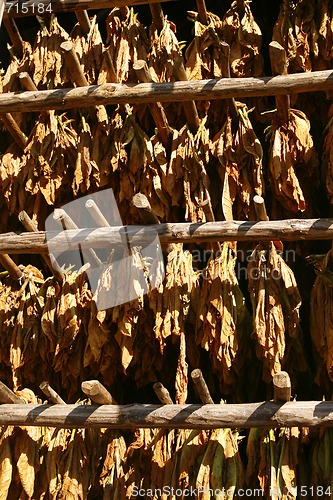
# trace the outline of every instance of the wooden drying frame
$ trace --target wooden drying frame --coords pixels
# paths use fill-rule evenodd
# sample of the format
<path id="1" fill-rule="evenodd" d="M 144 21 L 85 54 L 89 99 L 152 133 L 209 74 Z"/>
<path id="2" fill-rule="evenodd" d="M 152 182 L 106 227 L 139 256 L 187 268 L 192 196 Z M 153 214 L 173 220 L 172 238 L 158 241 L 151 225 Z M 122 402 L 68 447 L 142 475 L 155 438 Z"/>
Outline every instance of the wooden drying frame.
<path id="1" fill-rule="evenodd" d="M 108 248 L 112 245 L 124 245 L 124 235 L 128 237 L 131 245 L 143 245 L 152 242 L 157 235 L 161 244 L 180 243 L 194 243 L 230 241 L 266 241 L 279 240 L 283 241 L 306 240 L 333 240 L 333 219 L 290 219 L 286 220 L 251 222 L 247 221 L 221 221 L 201 223 L 165 223 L 148 226 L 103 227 L 90 229 L 66 230 L 59 232 L 47 233 L 48 241 L 52 243 L 52 251 L 76 250 L 79 243 L 82 248 Z M 4 233 L 0 235 L 0 254 L 42 254 L 48 252 L 48 245 L 45 230 L 33 233 Z"/>
<path id="2" fill-rule="evenodd" d="M 0 93 L 0 113 L 15 112 L 39 112 L 52 109 L 63 110 L 74 108 L 85 108 L 97 105 L 115 105 L 128 103 L 133 104 L 164 102 L 183 102 L 191 100 L 208 100 L 234 98 L 242 98 L 266 96 L 288 95 L 313 91 L 327 91 L 333 89 L 333 70 L 319 71 L 269 77 L 228 78 L 155 83 L 121 84 L 110 83 L 73 88 L 50 90 Z"/>
<path id="3" fill-rule="evenodd" d="M 100 428 L 127 429 L 145 428 L 182 429 L 246 428 L 256 427 L 263 428 L 292 427 L 328 427 L 333 426 L 333 402 L 303 401 L 301 402 L 268 402 L 241 404 L 210 404 L 206 405 L 190 404 L 143 405 L 139 404 L 125 405 L 75 405 L 1 404 L 0 409 L 0 425 L 27 426 L 46 426 L 62 428 Z"/>
<path id="4" fill-rule="evenodd" d="M 115 7 L 136 6 L 145 4 L 147 5 L 157 3 L 175 1 L 179 0 L 37 0 L 27 0 L 24 4 L 24 10 L 28 9 L 27 12 L 22 12 L 22 9 L 14 6 L 8 10 L 8 6 L 5 6 L 5 15 L 10 18 L 25 17 L 39 15 L 35 4 L 41 5 L 43 4 L 45 9 L 51 4 L 52 13 L 68 12 L 72 12 L 86 10 L 111 9 Z M 14 0 L 9 3 L 20 5 L 23 0 Z"/>

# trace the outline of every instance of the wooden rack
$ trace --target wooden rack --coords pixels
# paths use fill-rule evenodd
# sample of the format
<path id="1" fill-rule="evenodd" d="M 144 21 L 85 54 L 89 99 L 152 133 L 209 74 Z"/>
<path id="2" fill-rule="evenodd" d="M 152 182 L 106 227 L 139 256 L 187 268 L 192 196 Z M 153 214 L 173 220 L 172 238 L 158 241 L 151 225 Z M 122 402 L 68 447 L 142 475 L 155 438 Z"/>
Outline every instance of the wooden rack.
<path id="1" fill-rule="evenodd" d="M 27 112 L 57 109 L 85 108 L 97 105 L 106 105 L 126 103 L 135 104 L 163 102 L 182 102 L 192 100 L 205 100 L 255 97 L 291 94 L 315 91 L 326 91 L 333 88 L 333 72 L 329 70 L 277 76 L 273 77 L 247 78 L 230 78 L 154 83 L 122 84 L 107 83 L 102 85 L 94 85 L 82 87 L 52 90 L 0 93 L 0 113 L 15 112 Z"/>
<path id="2" fill-rule="evenodd" d="M 0 425 L 65 427 L 70 428 L 105 428 L 124 429 L 147 428 L 207 429 L 222 428 L 248 428 L 255 427 L 266 428 L 303 426 L 308 427 L 324 427 L 333 426 L 333 402 L 320 402 L 306 401 L 285 403 L 273 402 L 268 402 L 244 404 L 184 405 L 172 404 L 162 405 L 142 405 L 138 404 L 128 405 L 66 405 L 6 404 L 1 405 L 0 420 Z"/>
<path id="3" fill-rule="evenodd" d="M 104 227 L 88 229 L 72 229 L 60 232 L 48 233 L 43 231 L 17 234 L 13 233 L 5 233 L 0 235 L 0 254 L 41 254 L 49 252 L 47 240 L 52 242 L 52 251 L 76 250 L 79 244 L 82 248 L 107 248 L 111 245 L 123 245 L 123 238 L 125 233 L 132 245 L 150 243 L 153 235 L 158 235 L 161 244 L 180 243 L 194 243 L 230 241 L 264 241 L 279 240 L 283 241 L 304 240 L 333 240 L 333 219 L 290 219 L 286 220 L 251 222 L 245 221 L 221 221 L 201 223 L 164 223 L 147 226 Z"/>
<path id="4" fill-rule="evenodd" d="M 40 386 L 53 405 L 22 404 L 22 400 L 0 382 L 0 425 L 46 426 L 76 428 L 97 427 L 120 429 L 151 428 L 201 429 L 266 427 L 270 428 L 299 426 L 314 427 L 333 426 L 333 402 L 290 402 L 290 386 L 279 387 L 277 378 L 274 384 L 274 401 L 244 404 L 213 404 L 208 390 L 200 373 L 192 380 L 201 383 L 200 398 L 209 404 L 200 405 L 196 404 L 175 405 L 161 384 L 155 384 L 155 390 L 164 405 L 118 405 L 105 388 L 97 381 L 84 382 L 82 390 L 94 402 L 102 405 L 67 405 L 46 381 Z M 182 81 L 161 83 L 149 82 L 134 84 L 121 84 L 111 83 L 73 88 L 39 91 L 30 87 L 29 91 L 5 93 L 0 94 L 0 114 L 19 112 L 39 112 L 44 110 L 80 108 L 89 109 L 97 105 L 175 102 L 186 102 L 200 100 L 227 99 L 267 96 L 283 96 L 306 92 L 331 90 L 333 86 L 333 72 L 328 70 L 305 73 L 256 78 L 228 78 L 194 81 Z M 295 240 L 333 240 L 333 219 L 294 219 L 290 220 L 252 222 L 232 221 L 197 223 L 165 223 L 146 226 L 103 227 L 92 229 L 71 229 L 55 235 L 39 231 L 19 234 L 1 234 L 0 239 L 0 254 L 48 254 L 47 236 L 52 239 L 53 249 L 59 251 L 77 249 L 78 243 L 83 248 L 98 248 L 122 244 L 125 232 L 132 244 L 150 242 L 152 234 L 158 234 L 161 244 L 196 242 Z M 174 0 L 71 0 L 38 0 L 46 7 L 50 4 L 54 13 L 139 5 L 144 4 L 157 4 Z M 35 9 L 36 0 L 28 0 L 23 11 L 18 0 L 9 8 L 9 3 L 5 7 L 4 18 L 10 20 L 16 17 L 25 17 L 38 14 Z M 208 21 L 207 13 L 203 2 L 200 14 L 205 25 Z"/>

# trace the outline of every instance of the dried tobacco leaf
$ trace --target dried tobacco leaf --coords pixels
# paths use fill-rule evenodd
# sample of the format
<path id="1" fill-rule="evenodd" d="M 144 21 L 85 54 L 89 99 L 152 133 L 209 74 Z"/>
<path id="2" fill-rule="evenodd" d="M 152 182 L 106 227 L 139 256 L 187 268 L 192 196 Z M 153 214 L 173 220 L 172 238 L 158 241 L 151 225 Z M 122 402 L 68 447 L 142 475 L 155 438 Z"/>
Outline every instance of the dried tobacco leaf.
<path id="1" fill-rule="evenodd" d="M 97 22 L 96 15 L 90 19 L 90 30 L 88 34 L 84 35 L 79 24 L 76 25 L 70 34 L 74 49 L 80 61 L 81 66 L 88 83 L 91 85 L 97 82 L 98 77 L 102 63 L 102 54 L 104 50 L 104 46 Z"/>
<path id="2" fill-rule="evenodd" d="M 273 119 L 271 130 L 271 146 L 269 164 L 271 185 L 277 198 L 285 208 L 293 212 L 304 211 L 308 208 L 311 214 L 310 195 L 304 190 L 309 190 L 310 179 L 315 177 L 318 159 L 310 132 L 310 123 L 304 113 L 298 110 L 291 109 L 289 123 L 285 124 L 280 123 L 277 117 Z"/>
<path id="3" fill-rule="evenodd" d="M 314 256 L 313 261 L 315 265 L 315 269 L 317 276 L 311 294 L 310 313 L 311 311 L 310 322 L 310 329 L 312 342 L 315 348 L 326 367 L 327 373 L 330 379 L 333 380 L 333 339 L 331 334 L 333 322 L 333 277 L 331 252 L 329 252 L 320 259 Z M 317 368 L 317 382 L 319 381 L 320 373 L 320 365 Z"/>
<path id="4" fill-rule="evenodd" d="M 288 72 L 293 73 L 301 71 L 311 71 L 316 68 L 313 67 L 319 54 L 319 48 L 318 44 L 319 34 L 319 28 L 316 17 L 316 10 L 319 4 L 313 0 L 299 0 L 294 3 L 288 0 L 284 0 L 280 7 L 280 12 L 273 30 L 273 41 L 276 41 L 285 48 L 288 62 Z"/>
<path id="5" fill-rule="evenodd" d="M 38 31 L 33 50 L 33 58 L 30 70 L 35 85 L 39 88 L 55 88 L 60 86 L 69 81 L 65 64 L 60 46 L 62 42 L 69 40 L 69 35 L 59 24 L 56 17 L 52 14 L 49 28 L 45 25 Z"/>
<path id="6" fill-rule="evenodd" d="M 232 220 L 236 218 L 242 221 L 244 217 L 251 219 L 255 219 L 255 212 L 253 204 L 253 197 L 256 195 L 262 196 L 264 192 L 263 168 L 262 164 L 263 152 L 261 145 L 253 129 L 248 113 L 247 105 L 236 102 L 239 120 L 236 133 L 232 131 L 233 121 L 229 113 L 222 128 L 212 141 L 212 155 L 218 159 L 219 163 L 218 169 L 222 184 L 222 207 L 225 220 Z"/>
<path id="7" fill-rule="evenodd" d="M 244 360 L 236 358 L 242 344 L 247 341 L 249 324 L 247 311 L 244 298 L 238 284 L 235 272 L 235 260 L 227 243 L 224 243 L 218 255 L 210 258 L 204 273 L 197 313 L 196 340 L 209 353 L 213 369 L 219 379 L 221 390 L 228 393 L 231 386 L 235 384 L 235 375 L 240 369 Z"/>
<path id="8" fill-rule="evenodd" d="M 281 370 L 285 355 L 286 343 L 286 334 L 293 338 L 297 338 L 297 331 L 300 320 L 299 311 L 301 304 L 301 299 L 293 273 L 276 250 L 274 245 L 271 241 L 268 253 L 259 245 L 253 252 L 248 264 L 249 288 L 253 309 L 253 323 L 254 327 L 253 336 L 257 343 L 257 357 L 263 361 L 263 378 L 268 384 L 274 375 Z"/>
<path id="9" fill-rule="evenodd" d="M 10 444 L 10 437 L 13 431 L 13 427 L 8 427 L 6 426 L 1 429 L 0 444 L 0 500 L 7 500 L 8 496 L 9 489 L 12 481 L 13 469 L 12 450 Z"/>
<path id="10" fill-rule="evenodd" d="M 161 352 L 164 350 L 168 336 L 179 337 L 185 330 L 185 326 L 192 298 L 198 293 L 199 277 L 192 267 L 192 256 L 189 251 L 184 251 L 182 244 L 173 245 L 172 250 L 168 253 L 166 269 L 166 277 L 163 283 L 158 287 L 149 293 L 149 304 L 154 314 L 155 319 L 154 332 L 159 343 Z"/>
<path id="11" fill-rule="evenodd" d="M 218 32 L 220 39 L 228 43 L 230 47 L 230 58 L 231 72 L 232 76 L 241 77 L 248 77 L 252 76 L 257 77 L 263 75 L 263 59 L 261 55 L 262 35 L 260 28 L 255 21 L 251 10 L 249 1 L 244 2 L 245 8 L 244 13 L 242 18 L 240 18 L 236 1 L 234 1 L 231 6 L 222 19 L 222 28 Z"/>
<path id="12" fill-rule="evenodd" d="M 222 73 L 223 63 L 223 54 L 219 45 L 221 32 L 223 24 L 219 17 L 212 13 L 208 12 L 209 22 L 207 26 L 200 23 L 198 19 L 198 14 L 194 12 L 188 12 L 194 23 L 194 38 L 187 48 L 185 53 L 186 61 L 186 69 L 189 80 L 198 80 L 212 78 L 220 78 L 224 75 Z"/>
<path id="13" fill-rule="evenodd" d="M 146 60 L 149 48 L 149 44 L 146 33 L 133 9 L 130 9 L 126 8 L 116 8 L 111 11 L 106 21 L 107 31 L 107 42 L 108 46 L 106 49 L 109 53 L 114 69 L 118 83 L 122 83 L 131 80 L 131 76 L 132 64 L 139 59 Z M 110 74 L 110 63 L 107 57 L 104 56 L 97 82 L 101 84 L 112 81 Z M 137 83 L 135 75 L 132 82 Z"/>

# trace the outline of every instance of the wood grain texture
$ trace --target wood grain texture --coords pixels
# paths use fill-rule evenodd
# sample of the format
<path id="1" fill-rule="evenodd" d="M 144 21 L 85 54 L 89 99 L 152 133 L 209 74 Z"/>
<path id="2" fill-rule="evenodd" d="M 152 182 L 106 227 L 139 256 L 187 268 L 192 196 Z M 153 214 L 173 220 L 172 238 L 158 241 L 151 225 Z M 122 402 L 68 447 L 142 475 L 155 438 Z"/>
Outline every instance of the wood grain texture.
<path id="1" fill-rule="evenodd" d="M 280 95 L 318 91 L 326 91 L 333 88 L 333 72 L 328 70 L 270 77 L 251 78 L 227 78 L 206 80 L 153 83 L 123 84 L 108 83 L 101 85 L 95 85 L 68 89 L 46 90 L 35 92 L 16 92 L 0 94 L 0 113 L 13 112 L 28 112 L 55 109 L 85 108 L 94 105 L 112 105 L 126 103 L 135 104 L 163 102 L 182 102 L 192 100 L 204 100 L 253 97 L 273 95 Z"/>
<path id="2" fill-rule="evenodd" d="M 285 241 L 308 240 L 333 240 L 333 219 L 290 219 L 288 220 L 253 222 L 235 221 L 221 221 L 202 223 L 165 223 L 157 225 L 142 226 L 106 227 L 94 229 L 86 229 L 70 230 L 52 233 L 48 233 L 48 241 L 52 243 L 52 251 L 77 250 L 79 244 L 83 248 L 108 248 L 112 245 L 123 245 L 124 234 L 128 237 L 131 245 L 144 245 L 152 242 L 157 234 L 161 244 L 193 242 L 200 243 L 210 241 L 265 241 L 278 240 Z M 23 233 L 19 234 L 5 233 L 0 235 L 0 253 L 17 254 L 35 254 L 48 252 L 48 245 L 45 231 L 33 233 Z"/>
<path id="3" fill-rule="evenodd" d="M 123 406 L 113 405 L 63 405 L 7 404 L 1 405 L 0 420 L 0 425 L 24 425 L 75 428 L 104 428 L 125 429 L 148 428 L 208 429 L 221 428 L 240 428 L 263 427 L 267 428 L 300 426 L 311 427 L 324 427 L 333 426 L 333 402 L 306 401 L 308 402 L 290 402 L 286 403 L 268 402 L 244 404 L 188 405 L 167 404 L 162 406 L 154 405 L 140 405 L 136 404 Z"/>

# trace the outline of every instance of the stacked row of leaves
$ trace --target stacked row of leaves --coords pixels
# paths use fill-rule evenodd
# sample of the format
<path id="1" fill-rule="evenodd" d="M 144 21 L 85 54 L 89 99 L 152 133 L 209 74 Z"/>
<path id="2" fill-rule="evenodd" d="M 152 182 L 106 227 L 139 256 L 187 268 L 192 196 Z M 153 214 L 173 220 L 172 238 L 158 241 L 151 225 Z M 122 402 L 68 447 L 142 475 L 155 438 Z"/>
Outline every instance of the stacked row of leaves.
<path id="1" fill-rule="evenodd" d="M 64 114 L 52 111 L 33 116 L 21 115 L 14 116 L 30 139 L 24 152 L 12 142 L 1 158 L 0 181 L 3 208 L 2 229 L 6 230 L 7 217 L 25 208 L 43 230 L 44 219 L 54 204 L 59 205 L 81 194 L 107 187 L 113 187 L 124 222 L 135 222 L 136 216 L 129 203 L 135 193 L 140 191 L 148 196 L 156 214 L 164 221 L 184 219 L 192 221 L 206 220 L 198 203 L 204 199 L 211 199 L 216 218 L 254 219 L 253 196 L 271 190 L 276 202 L 272 217 L 301 212 L 311 217 L 318 210 L 315 191 L 322 175 L 327 176 L 327 194 L 331 198 L 330 113 L 323 112 L 321 127 L 328 125 L 326 142 L 322 151 L 324 171 L 320 173 L 318 158 L 310 132 L 310 121 L 301 109 L 291 109 L 289 123 L 281 123 L 266 101 L 259 99 L 254 103 L 197 102 L 200 119 L 199 131 L 189 130 L 181 107 L 173 103 L 165 104 L 164 109 L 169 127 L 169 140 L 160 137 L 147 106 L 121 106 L 115 109 L 99 106 L 89 114 L 71 110 Z M 174 62 L 182 53 L 182 46 L 177 42 L 174 24 L 167 19 L 161 33 L 152 25 L 147 33 L 131 9 L 114 9 L 107 19 L 107 46 L 104 45 L 95 20 L 87 37 L 82 35 L 78 26 L 68 35 L 54 16 L 49 25 L 40 29 L 34 47 L 26 42 L 22 59 L 13 58 L 2 80 L 3 91 L 20 89 L 18 72 L 28 71 L 39 89 L 67 87 L 73 85 L 60 49 L 63 40 L 72 40 L 88 83 L 123 82 L 138 82 L 132 66 L 139 59 L 146 60 L 154 81 L 172 81 L 176 80 Z M 222 19 L 209 13 L 209 26 L 204 26 L 198 21 L 196 13 L 188 14 L 194 25 L 194 38 L 187 47 L 184 60 L 189 79 L 221 77 L 226 63 L 220 41 L 226 41 L 231 47 L 230 63 L 232 77 L 263 75 L 263 59 L 261 55 L 262 34 L 251 13 L 250 3 L 246 2 L 244 16 L 239 17 L 236 1 Z M 301 50 L 307 63 L 324 59 L 328 67 L 331 54 L 322 52 L 327 34 L 323 27 L 329 24 L 329 6 L 324 2 L 314 3 L 308 0 L 298 2 L 297 8 L 291 9 L 290 2 L 284 2 L 274 32 L 274 39 L 286 43 L 280 31 L 293 24 L 296 34 L 289 28 L 288 57 L 290 71 L 301 70 L 294 65 L 301 60 Z M 301 22 L 310 15 L 301 10 L 312 6 L 314 12 L 311 27 L 318 24 L 316 42 L 308 48 L 310 36 Z M 263 150 L 269 159 L 269 169 L 263 169 Z M 267 141 L 263 135 L 263 122 L 267 125 Z M 248 108 L 255 104 L 251 114 Z"/>
<path id="2" fill-rule="evenodd" d="M 182 430 L 172 431 L 139 429 L 134 433 L 123 434 L 109 430 L 79 430 L 24 427 L 18 428 L 7 427 L 2 430 L 0 438 L 0 498 L 36 498 L 74 500 L 131 498 L 145 495 L 152 498 L 173 499 L 194 495 L 198 498 L 219 500 L 238 497 L 236 492 L 243 488 L 256 489 L 258 497 L 260 490 L 274 499 L 296 499 L 296 487 L 302 487 L 303 497 L 318 498 L 327 495 L 331 484 L 332 433 L 329 429 L 310 439 L 306 428 L 301 431 L 297 428 L 274 430 L 251 429 L 248 439 L 243 461 L 237 445 L 244 437 L 228 429 L 218 429 L 211 431 Z M 28 402 L 38 402 L 31 391 L 25 390 L 20 393 Z M 311 495 L 310 484 L 316 493 Z"/>
<path id="3" fill-rule="evenodd" d="M 0 378 L 29 402 L 37 402 L 35 395 L 22 387 L 29 387 L 37 393 L 39 383 L 46 378 L 68 403 L 80 400 L 80 381 L 98 377 L 120 402 L 126 402 L 120 382 L 129 380 L 134 388 L 151 387 L 152 382 L 162 380 L 178 404 L 190 400 L 189 370 L 211 365 L 213 375 L 205 374 L 214 399 L 222 395 L 239 402 L 257 399 L 258 384 L 271 382 L 272 375 L 284 367 L 290 373 L 308 370 L 299 323 L 300 296 L 294 277 L 272 243 L 268 250 L 257 246 L 249 263 L 249 291 L 252 303 L 252 321 L 236 279 L 234 251 L 225 243 L 206 264 L 205 275 L 194 270 L 190 252 L 176 245 L 168 255 L 165 283 L 145 297 L 106 311 L 99 311 L 84 274 L 67 274 L 62 286 L 33 267 L 25 266 L 26 279 L 21 286 L 4 277 L 0 289 Z M 321 172 L 310 129 L 311 107 L 298 97 L 291 110 L 289 124 L 281 122 L 265 100 L 243 103 L 197 102 L 201 125 L 196 133 L 188 129 L 181 106 L 172 103 L 163 105 L 170 128 L 170 139 L 166 142 L 161 138 L 147 106 L 99 107 L 91 113 L 72 111 L 63 114 L 51 111 L 29 116 L 15 113 L 15 118 L 30 140 L 24 152 L 9 139 L 0 163 L 1 231 L 8 231 L 8 216 L 25 209 L 43 230 L 46 214 L 75 197 L 112 186 L 124 224 L 139 221 L 130 201 L 136 192 L 145 193 L 160 221 L 205 221 L 200 201 L 210 199 L 216 219 L 254 219 L 253 196 L 272 192 L 272 218 L 298 213 L 316 214 L 318 209 L 314 189 L 323 177 L 329 199 L 333 198 L 331 151 L 331 110 L 319 117 L 328 134 L 320 155 L 325 169 Z M 332 432 L 328 430 L 311 440 L 304 429 L 250 430 L 241 458 L 238 451 L 239 435 L 226 429 L 209 432 L 141 430 L 134 436 L 107 431 L 61 430 L 38 428 L 3 428 L 0 440 L 0 498 L 86 498 L 89 490 L 92 498 L 131 497 L 134 485 L 147 488 L 205 486 L 223 492 L 215 498 L 232 498 L 236 487 L 260 487 L 273 498 L 296 498 L 295 485 L 331 485 Z M 94 19 L 89 35 L 85 38 L 77 25 L 69 36 L 54 18 L 40 30 L 33 48 L 26 41 L 22 59 L 13 58 L 1 81 L 2 91 L 19 90 L 18 71 L 28 71 L 39 90 L 73 86 L 59 47 L 63 41 L 72 39 L 88 83 L 120 82 L 138 82 L 132 64 L 139 59 L 146 60 L 154 81 L 175 81 L 174 61 L 182 52 L 173 23 L 167 20 L 161 33 L 152 25 L 147 33 L 131 9 L 114 9 L 107 19 L 108 40 L 105 47 Z M 235 2 L 222 19 L 209 13 L 209 26 L 201 25 L 195 12 L 188 15 L 194 24 L 194 38 L 187 46 L 184 59 L 189 80 L 224 76 L 224 57 L 220 41 L 226 41 L 231 47 L 230 68 L 232 77 L 262 76 L 261 33 L 246 1 L 244 15 L 240 17 Z M 272 37 L 286 47 L 290 72 L 331 68 L 331 1 L 284 1 Z M 333 377 L 332 348 L 329 334 L 333 320 L 330 307 L 321 306 L 333 303 L 331 261 L 329 255 L 316 262 L 318 275 L 312 297 L 312 341 L 318 354 L 317 383 L 323 385 Z M 263 124 L 267 125 L 267 143 L 262 133 Z M 263 167 L 264 154 L 268 160 L 267 172 Z M 162 493 L 163 499 L 177 495 Z"/>
<path id="4" fill-rule="evenodd" d="M 212 255 L 205 271 L 194 271 L 190 252 L 177 245 L 168 253 L 165 281 L 146 296 L 104 311 L 97 311 L 96 302 L 84 273 L 68 273 L 61 287 L 53 278 L 44 279 L 40 272 L 31 266 L 25 268 L 26 279 L 23 285 L 4 283 L 0 290 L 0 326 L 1 378 L 16 390 L 28 385 L 33 390 L 45 379 L 51 380 L 57 391 L 65 391 L 67 399 L 74 400 L 80 395 L 80 382 L 88 378 L 102 377 L 103 382 L 113 390 L 122 374 L 141 387 L 160 379 L 174 391 L 176 403 L 185 403 L 188 395 L 188 371 L 206 364 L 203 358 L 208 355 L 211 373 L 215 374 L 218 387 L 211 386 L 213 394 L 231 395 L 233 401 L 255 400 L 260 377 L 269 384 L 273 375 L 284 367 L 293 375 L 294 371 L 305 371 L 307 366 L 302 346 L 299 313 L 301 301 L 293 273 L 276 251 L 273 242 L 268 253 L 258 246 L 253 253 L 249 265 L 249 287 L 253 309 L 253 325 L 235 274 L 236 260 L 225 242 L 217 255 Z M 107 274 L 117 283 L 118 277 L 111 264 Z M 123 270 L 119 269 L 119 283 L 123 278 Z M 103 286 L 102 293 L 107 293 L 108 289 Z"/>

